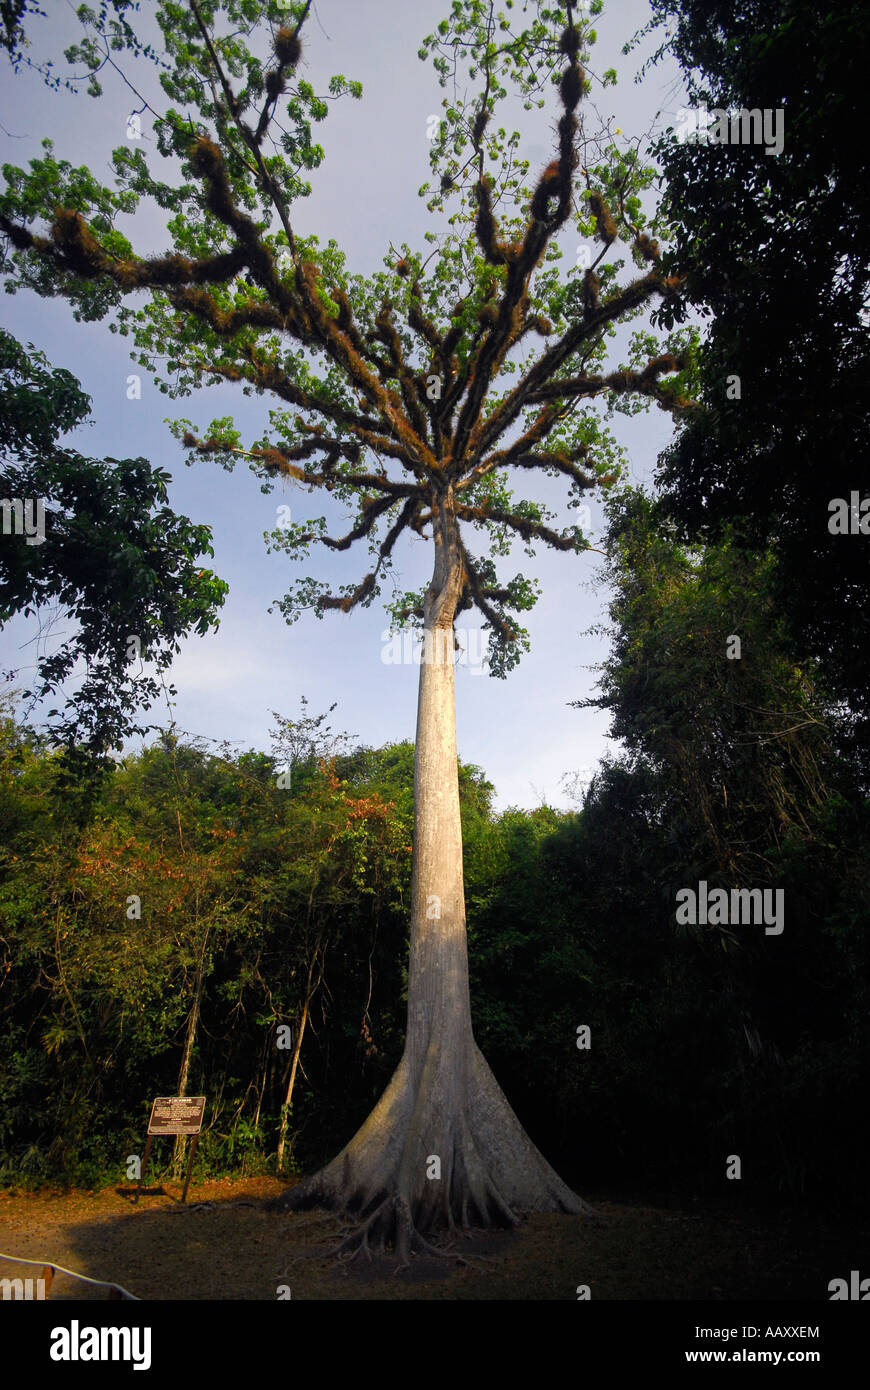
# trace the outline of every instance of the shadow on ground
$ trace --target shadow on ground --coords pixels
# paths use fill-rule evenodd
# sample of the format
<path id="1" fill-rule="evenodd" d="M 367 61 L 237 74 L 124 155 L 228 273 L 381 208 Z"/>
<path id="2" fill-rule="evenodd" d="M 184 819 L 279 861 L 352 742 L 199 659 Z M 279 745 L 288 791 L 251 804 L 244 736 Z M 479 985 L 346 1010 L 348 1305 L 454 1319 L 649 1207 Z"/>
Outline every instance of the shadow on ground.
<path id="1" fill-rule="evenodd" d="M 727 1210 L 677 1211 L 589 1195 L 603 1219 L 545 1215 L 531 1217 L 515 1232 L 476 1233 L 471 1240 L 457 1239 L 453 1252 L 467 1261 L 413 1257 L 410 1268 L 397 1274 L 394 1256 L 341 1264 L 326 1255 L 338 1238 L 339 1223 L 319 1212 L 273 1214 L 263 1204 L 285 1186 L 271 1178 L 207 1181 L 190 1188 L 187 1205 L 180 1205 L 180 1184 L 150 1185 L 134 1208 L 132 1186 L 91 1192 L 0 1194 L 0 1251 L 65 1266 L 80 1273 L 115 1282 L 145 1300 L 341 1300 L 364 1299 L 501 1300 L 576 1300 L 578 1286 L 588 1285 L 592 1300 L 781 1299 L 827 1300 L 830 1279 L 847 1276 L 868 1246 L 867 1231 L 794 1211 L 775 1219 Z M 57 1301 L 104 1299 L 109 1291 L 58 1273 L 50 1294 Z M 10 1277 L 36 1276 L 38 1269 L 2 1263 L 0 1274 Z"/>

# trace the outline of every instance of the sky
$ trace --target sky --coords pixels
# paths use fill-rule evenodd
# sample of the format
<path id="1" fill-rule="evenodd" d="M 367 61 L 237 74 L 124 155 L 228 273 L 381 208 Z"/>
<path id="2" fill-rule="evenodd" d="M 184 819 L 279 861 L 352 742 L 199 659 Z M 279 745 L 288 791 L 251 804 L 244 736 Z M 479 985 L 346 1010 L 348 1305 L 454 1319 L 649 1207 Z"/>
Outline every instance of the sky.
<path id="1" fill-rule="evenodd" d="M 231 414 L 246 439 L 262 435 L 270 403 L 266 397 L 246 398 L 229 382 L 177 402 L 162 394 L 105 323 L 77 324 L 67 303 L 23 292 L 2 300 L 2 326 L 76 375 L 92 399 L 92 422 L 74 435 L 75 448 L 93 457 L 144 457 L 171 473 L 170 506 L 213 531 L 214 558 L 204 563 L 230 584 L 218 631 L 185 640 L 168 677 L 178 690 L 171 707 L 153 706 L 149 719 L 199 737 L 268 751 L 274 712 L 289 720 L 300 715 L 302 695 L 315 715 L 337 704 L 329 722 L 370 746 L 414 737 L 418 673 L 416 665 L 387 663 L 384 636 L 389 623 L 380 602 L 348 614 L 306 615 L 292 626 L 270 608 L 304 571 L 338 585 L 363 577 L 368 553 L 355 547 L 346 557 L 312 549 L 305 571 L 280 552 L 268 554 L 263 534 L 276 527 L 279 506 L 290 506 L 293 520 L 326 514 L 341 535 L 347 512 L 290 484 L 265 495 L 244 461 L 230 474 L 207 457 L 190 467 L 164 421 L 184 416 L 202 429 L 214 417 Z M 422 39 L 449 10 L 448 0 L 318 0 L 305 27 L 304 74 L 320 94 L 334 72 L 363 82 L 363 99 L 331 101 L 329 116 L 314 132 L 327 157 L 311 177 L 312 195 L 291 207 L 295 231 L 338 240 L 353 272 L 370 273 L 381 266 L 391 244 L 422 248 L 431 217 L 416 190 L 429 178 L 427 123 L 445 95 L 431 66 L 416 56 Z M 593 552 L 567 555 L 540 548 L 531 561 L 520 546 L 500 566 L 506 578 L 520 571 L 541 581 L 542 596 L 524 620 L 532 648 L 504 681 L 459 664 L 456 682 L 459 757 L 482 768 L 496 789 L 496 807 L 572 806 L 564 776 L 590 777 L 601 756 L 619 751 L 607 737 L 608 715 L 571 706 L 595 694 L 596 666 L 607 654 L 607 639 L 589 631 L 604 619 L 606 592 L 594 583 L 603 560 Z M 52 137 L 57 157 L 88 166 L 108 183 L 110 151 L 127 139 L 129 114 L 140 105 L 119 77 L 106 73 L 102 98 L 47 90 L 36 73 L 6 69 L 0 89 L 0 157 L 18 165 L 39 154 L 41 138 Z M 597 21 L 589 75 L 617 68 L 618 86 L 592 95 L 602 112 L 612 112 L 625 140 L 671 123 L 683 99 L 678 70 L 666 61 L 635 82 L 651 41 L 624 58 L 621 47 L 650 17 L 644 0 L 611 0 Z M 616 417 L 615 432 L 628 454 L 630 479 L 649 483 L 659 454 L 673 436 L 670 418 L 654 408 L 632 419 Z M 45 21 L 32 21 L 33 52 L 57 54 L 78 34 L 71 3 L 44 0 Z M 25 685 L 37 627 L 22 617 L 9 622 L 0 635 L 0 668 L 20 673 L 6 688 Z M 543 164 L 551 159 L 551 129 L 559 113 L 554 94 L 544 112 L 516 115 L 523 155 Z M 425 587 L 431 571 L 431 545 L 414 536 L 396 553 L 395 582 L 402 589 Z M 136 250 L 147 254 L 165 247 L 159 211 L 142 203 L 134 221 Z M 560 507 L 557 526 L 572 519 L 558 485 L 543 477 L 544 489 L 531 495 Z M 601 523 L 600 506 L 591 502 L 593 545 Z M 123 69 L 144 82 L 134 58 L 124 55 Z M 134 372 L 142 378 L 139 400 L 128 384 Z M 153 139 L 147 114 L 141 121 L 142 140 Z"/>

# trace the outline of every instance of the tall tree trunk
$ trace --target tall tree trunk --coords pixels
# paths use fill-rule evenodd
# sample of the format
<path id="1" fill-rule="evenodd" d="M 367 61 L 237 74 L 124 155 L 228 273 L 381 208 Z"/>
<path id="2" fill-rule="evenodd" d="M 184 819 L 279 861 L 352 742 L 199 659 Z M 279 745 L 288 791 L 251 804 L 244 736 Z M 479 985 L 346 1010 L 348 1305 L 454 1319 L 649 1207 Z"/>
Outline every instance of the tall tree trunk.
<path id="1" fill-rule="evenodd" d="M 420 675 L 415 761 L 415 801 L 407 1033 L 403 1056 L 384 1094 L 353 1139 L 327 1166 L 278 1198 L 278 1209 L 298 1209 L 318 1205 L 361 1217 L 361 1223 L 339 1248 L 348 1251 L 393 1243 L 401 1261 L 414 1250 L 432 1250 L 422 1233 L 444 1228 L 516 1225 L 521 1215 L 534 1211 L 590 1212 L 590 1208 L 565 1185 L 525 1134 L 474 1040 L 471 1024 L 455 715 L 453 622 L 464 575 L 449 497 L 436 520 L 436 561 L 424 608 L 424 647 Z"/>
<path id="2" fill-rule="evenodd" d="M 186 1096 L 192 1054 L 196 1039 L 200 1014 L 203 982 L 205 949 L 210 928 L 207 924 L 203 933 L 199 960 L 195 975 L 194 994 L 188 1018 L 177 1086 L 177 1096 Z M 187 1148 L 187 1136 L 177 1135 L 173 1146 L 172 1169 L 173 1176 L 177 1178 L 182 1170 Z M 196 921 L 198 925 L 199 895 L 197 891 L 195 902 Z"/>
<path id="3" fill-rule="evenodd" d="M 285 1098 L 281 1111 L 280 1126 L 276 1160 L 276 1168 L 279 1175 L 283 1170 L 287 1131 L 295 1083 L 304 1035 L 309 1015 L 311 1002 L 323 978 L 323 966 L 321 960 L 321 969 L 316 983 L 312 984 L 313 972 L 322 948 L 323 936 L 319 932 L 313 956 L 308 967 L 305 994 L 300 1019 L 292 1052 L 290 1073 Z"/>

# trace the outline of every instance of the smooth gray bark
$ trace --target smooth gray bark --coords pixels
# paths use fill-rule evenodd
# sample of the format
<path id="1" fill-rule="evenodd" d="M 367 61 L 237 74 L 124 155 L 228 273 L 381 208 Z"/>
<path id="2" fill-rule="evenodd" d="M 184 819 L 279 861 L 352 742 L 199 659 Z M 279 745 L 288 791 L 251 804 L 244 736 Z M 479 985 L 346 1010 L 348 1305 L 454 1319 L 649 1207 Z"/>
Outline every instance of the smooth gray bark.
<path id="1" fill-rule="evenodd" d="M 393 1243 L 401 1259 L 416 1249 L 431 1249 L 422 1234 L 443 1228 L 516 1224 L 523 1214 L 539 1211 L 591 1212 L 562 1181 L 527 1137 L 475 1042 L 471 1025 L 455 715 L 453 622 L 463 577 L 448 498 L 436 526 L 436 567 L 425 599 L 423 656 L 421 660 L 415 758 L 415 800 L 407 1031 L 404 1054 L 385 1092 L 353 1139 L 329 1164 L 278 1199 L 277 1207 L 287 1210 L 319 1205 L 363 1218 L 341 1249 L 354 1250 Z"/>

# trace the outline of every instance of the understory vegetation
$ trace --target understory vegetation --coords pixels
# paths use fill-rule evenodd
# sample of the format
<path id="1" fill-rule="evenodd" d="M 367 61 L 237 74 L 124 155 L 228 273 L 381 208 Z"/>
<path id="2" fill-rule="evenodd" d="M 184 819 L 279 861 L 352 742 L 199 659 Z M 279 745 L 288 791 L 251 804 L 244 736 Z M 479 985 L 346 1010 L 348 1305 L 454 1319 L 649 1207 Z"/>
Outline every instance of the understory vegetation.
<path id="1" fill-rule="evenodd" d="M 837 746 L 850 733 L 812 670 L 794 668 L 776 611 L 770 558 L 729 541 L 697 551 L 680 547 L 650 500 L 635 492 L 612 506 L 608 541 L 613 649 L 600 674 L 598 703 L 610 709 L 621 749 L 577 795 L 578 810 L 493 810 L 493 789 L 479 767 L 460 765 L 474 1033 L 528 1132 L 579 1189 L 721 1196 L 727 1156 L 741 1157 L 739 1199 L 861 1206 L 866 1119 L 856 1101 L 868 1083 L 868 805 Z M 0 1138 L 3 1184 L 123 1181 L 127 1156 L 142 1152 L 149 1104 L 156 1094 L 206 1094 L 207 1107 L 196 1172 L 308 1172 L 344 1142 L 384 1090 L 401 1054 L 405 1026 L 407 935 L 413 808 L 413 745 L 399 742 L 375 750 L 322 737 L 322 716 L 280 720 L 271 752 L 238 752 L 169 730 L 94 782 L 73 769 L 8 707 L 1 727 Z M 784 889 L 784 933 L 767 935 L 762 925 L 678 925 L 675 893 L 699 883 Z M 741 659 L 722 660 L 734 612 L 743 613 Z M 154 1157 L 155 1173 L 183 1157 L 164 1142 Z"/>

